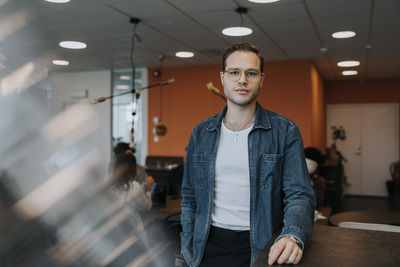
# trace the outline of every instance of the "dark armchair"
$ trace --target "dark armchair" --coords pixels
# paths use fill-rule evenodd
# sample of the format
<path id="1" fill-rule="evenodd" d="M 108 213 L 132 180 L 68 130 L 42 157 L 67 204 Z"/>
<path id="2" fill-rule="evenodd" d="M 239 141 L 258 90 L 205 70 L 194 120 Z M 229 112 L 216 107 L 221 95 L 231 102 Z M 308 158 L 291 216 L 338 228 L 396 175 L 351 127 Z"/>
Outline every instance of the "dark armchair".
<path id="1" fill-rule="evenodd" d="M 157 183 L 162 184 L 168 186 L 168 195 L 179 195 L 183 176 L 184 158 L 175 156 L 156 156 L 150 155 L 146 157 L 146 170 L 148 174 L 154 178 Z"/>

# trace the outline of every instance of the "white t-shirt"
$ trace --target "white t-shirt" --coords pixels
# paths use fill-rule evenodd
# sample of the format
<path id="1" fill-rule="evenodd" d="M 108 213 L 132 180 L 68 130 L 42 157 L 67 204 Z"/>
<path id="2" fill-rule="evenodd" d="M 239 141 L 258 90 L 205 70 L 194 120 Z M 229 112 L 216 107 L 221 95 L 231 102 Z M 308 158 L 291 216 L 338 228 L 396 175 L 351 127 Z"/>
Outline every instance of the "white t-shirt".
<path id="1" fill-rule="evenodd" d="M 152 201 L 151 197 L 150 192 L 144 192 L 144 190 L 142 186 L 136 181 L 132 181 L 130 189 L 127 191 L 118 191 L 118 197 L 121 205 L 124 205 L 138 212 L 141 212 L 150 210 L 152 206 Z"/>
<path id="2" fill-rule="evenodd" d="M 237 132 L 227 129 L 223 122 L 221 124 L 221 133 L 217 151 L 216 162 L 213 203 L 212 221 L 212 225 L 226 229 L 237 230 L 250 230 L 250 225 L 249 217 L 250 213 L 250 182 L 249 173 L 248 150 L 248 135 L 252 126 L 244 130 Z"/>

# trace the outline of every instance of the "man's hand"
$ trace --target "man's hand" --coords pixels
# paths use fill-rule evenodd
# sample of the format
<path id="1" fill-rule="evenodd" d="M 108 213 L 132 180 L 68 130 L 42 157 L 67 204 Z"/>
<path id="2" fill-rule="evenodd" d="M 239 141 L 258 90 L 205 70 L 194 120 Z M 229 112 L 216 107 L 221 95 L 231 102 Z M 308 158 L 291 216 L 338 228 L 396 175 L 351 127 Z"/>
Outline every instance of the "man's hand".
<path id="1" fill-rule="evenodd" d="M 302 250 L 299 246 L 292 238 L 286 236 L 281 238 L 270 248 L 268 263 L 270 265 L 274 264 L 276 262 L 279 264 L 298 264 L 302 257 Z"/>

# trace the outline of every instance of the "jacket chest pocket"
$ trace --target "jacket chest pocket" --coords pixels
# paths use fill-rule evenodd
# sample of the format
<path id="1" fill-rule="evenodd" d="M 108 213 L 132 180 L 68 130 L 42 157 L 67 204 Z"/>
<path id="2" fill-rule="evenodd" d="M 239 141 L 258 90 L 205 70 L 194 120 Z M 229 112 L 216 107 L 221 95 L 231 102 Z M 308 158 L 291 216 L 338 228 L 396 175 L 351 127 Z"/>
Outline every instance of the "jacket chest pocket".
<path id="1" fill-rule="evenodd" d="M 261 185 L 261 189 L 264 191 L 270 191 L 274 188 L 280 188 L 280 184 L 281 180 L 283 164 L 284 160 L 284 154 L 263 154 L 261 161 L 261 175 L 260 179 Z"/>
<path id="2" fill-rule="evenodd" d="M 205 157 L 203 153 L 192 154 L 192 168 L 193 170 L 191 178 L 191 182 L 194 187 L 199 188 L 203 188 L 207 187 L 207 177 L 206 164 Z"/>

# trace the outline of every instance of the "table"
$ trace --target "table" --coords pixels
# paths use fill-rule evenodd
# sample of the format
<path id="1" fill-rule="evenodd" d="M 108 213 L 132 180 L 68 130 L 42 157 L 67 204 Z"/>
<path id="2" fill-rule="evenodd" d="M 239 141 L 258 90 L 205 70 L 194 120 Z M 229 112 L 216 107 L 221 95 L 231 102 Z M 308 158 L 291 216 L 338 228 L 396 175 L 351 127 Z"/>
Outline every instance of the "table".
<path id="1" fill-rule="evenodd" d="M 157 207 L 153 207 L 151 211 L 145 212 L 144 217 L 150 218 L 154 220 L 155 219 L 163 220 L 165 217 L 171 214 L 180 212 L 181 210 L 181 205 L 182 197 L 175 198 L 177 197 L 174 196 L 167 196 L 166 198 L 166 202 L 165 206 Z M 180 216 L 175 217 L 180 219 Z"/>
<path id="2" fill-rule="evenodd" d="M 306 244 L 301 262 L 295 266 L 299 266 L 350 267 L 359 267 L 357 266 L 370 267 L 380 266 L 389 267 L 395 267 L 399 266 L 400 260 L 400 255 L 399 251 L 400 243 L 400 233 L 383 232 L 342 228 L 330 226 L 322 226 L 316 225 L 313 229 L 312 235 Z M 267 264 L 269 249 L 272 244 L 273 239 L 263 250 L 252 267 L 265 267 Z"/>
<path id="3" fill-rule="evenodd" d="M 319 175 L 325 178 L 326 182 L 325 197 L 326 201 L 326 205 L 332 208 L 333 212 L 337 212 L 340 208 L 343 195 L 343 181 L 344 177 L 343 166 L 340 160 L 330 160 L 321 165 L 319 169 L 320 171 Z"/>
<path id="4" fill-rule="evenodd" d="M 400 225 L 400 212 L 378 211 L 351 211 L 347 212 L 343 212 L 332 215 L 329 219 L 329 222 L 333 225 L 338 226 L 340 222 L 352 222 L 373 223 L 399 225 Z"/>
<path id="5" fill-rule="evenodd" d="M 178 166 L 178 165 L 169 166 L 165 165 L 147 165 L 146 164 L 145 169 L 148 175 L 152 176 L 155 180 L 156 178 L 158 180 L 156 182 L 164 184 L 168 184 L 168 177 L 172 171 L 173 172 Z"/>

